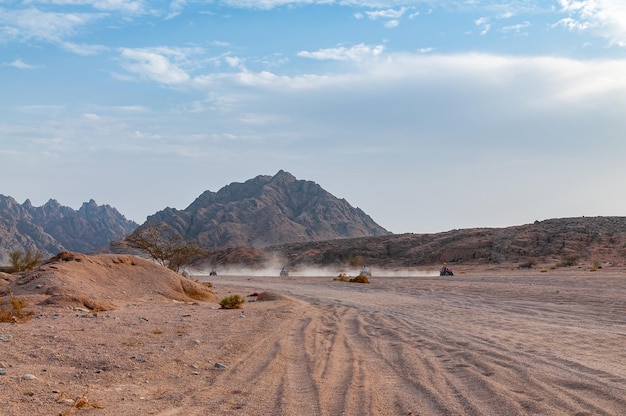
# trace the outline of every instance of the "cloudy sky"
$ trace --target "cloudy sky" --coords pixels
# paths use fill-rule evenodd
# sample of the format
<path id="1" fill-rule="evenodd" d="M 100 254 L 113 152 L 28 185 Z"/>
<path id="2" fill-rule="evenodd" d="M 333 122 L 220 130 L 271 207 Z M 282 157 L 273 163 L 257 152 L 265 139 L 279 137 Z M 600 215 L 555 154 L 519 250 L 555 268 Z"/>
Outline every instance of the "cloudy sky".
<path id="1" fill-rule="evenodd" d="M 301 179 L 314 181 L 331 193 L 368 213 L 377 223 L 395 233 L 428 233 L 460 228 L 510 226 L 556 217 L 626 215 L 626 3 L 622 0 L 170 0 L 0 0 L 0 193 L 39 206 L 52 198 L 75 209 L 90 199 L 116 207 L 125 217 L 140 222 L 165 207 L 184 209 L 205 190 L 215 191 L 232 182 L 243 182 L 258 175 L 273 175 L 282 169 Z"/>

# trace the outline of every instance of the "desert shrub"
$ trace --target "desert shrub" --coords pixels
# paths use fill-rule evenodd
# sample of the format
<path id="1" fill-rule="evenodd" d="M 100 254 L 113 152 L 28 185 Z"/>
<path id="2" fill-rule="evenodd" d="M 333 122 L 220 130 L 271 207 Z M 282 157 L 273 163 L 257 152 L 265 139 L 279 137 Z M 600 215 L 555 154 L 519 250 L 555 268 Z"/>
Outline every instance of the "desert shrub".
<path id="1" fill-rule="evenodd" d="M 340 273 L 334 280 L 338 281 L 349 282 L 350 280 L 350 278 L 345 274 L 347 273 Z"/>
<path id="2" fill-rule="evenodd" d="M 28 302 L 23 298 L 10 297 L 8 302 L 11 306 L 7 305 L 4 301 L 0 306 L 0 322 L 5 323 L 22 322 L 26 321 L 35 314 L 33 310 L 24 310 L 28 306 Z"/>
<path id="3" fill-rule="evenodd" d="M 43 259 L 43 255 L 38 252 L 32 252 L 28 249 L 26 252 L 16 251 L 9 253 L 9 255 L 11 266 L 11 272 L 21 272 L 25 271 L 32 270 L 36 267 L 41 263 Z"/>
<path id="4" fill-rule="evenodd" d="M 363 283 L 368 284 L 370 283 L 368 278 L 366 277 L 368 276 L 360 275 L 354 278 L 350 279 L 349 282 L 358 283 Z"/>
<path id="5" fill-rule="evenodd" d="M 599 271 L 597 270 L 602 269 L 602 266 L 600 261 L 597 260 L 593 262 L 592 269 L 590 270 L 595 271 Z"/>
<path id="6" fill-rule="evenodd" d="M 518 265 L 518 268 L 523 269 L 528 269 L 532 268 L 536 263 L 536 260 L 532 259 L 530 259 Z"/>
<path id="7" fill-rule="evenodd" d="M 557 263 L 557 267 L 567 267 L 576 266 L 578 263 L 580 257 L 578 255 L 572 254 L 567 254 L 569 255 L 564 255 L 561 260 Z"/>
<path id="8" fill-rule="evenodd" d="M 220 302 L 220 306 L 224 309 L 240 309 L 245 301 L 239 294 L 234 294 L 223 298 Z"/>
<path id="9" fill-rule="evenodd" d="M 86 395 L 89 391 L 85 391 L 81 397 L 72 398 L 65 392 L 61 392 L 57 398 L 57 403 L 64 399 L 66 399 L 71 403 L 71 407 L 60 413 L 59 412 L 59 416 L 68 416 L 76 410 L 80 410 L 88 408 L 103 409 L 104 407 L 97 402 L 93 402 L 88 400 Z"/>

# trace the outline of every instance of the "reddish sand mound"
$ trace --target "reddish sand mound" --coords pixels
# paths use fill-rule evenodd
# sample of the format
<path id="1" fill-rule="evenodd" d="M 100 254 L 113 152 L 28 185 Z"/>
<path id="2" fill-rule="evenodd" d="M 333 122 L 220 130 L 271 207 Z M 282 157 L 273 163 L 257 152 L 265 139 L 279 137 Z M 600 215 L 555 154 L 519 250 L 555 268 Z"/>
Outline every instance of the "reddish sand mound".
<path id="1" fill-rule="evenodd" d="M 82 306 L 94 310 L 112 310 L 121 302 L 135 301 L 162 297 L 178 301 L 216 301 L 217 297 L 209 287 L 178 274 L 164 267 L 134 256 L 126 255 L 104 254 L 91 256 L 63 251 L 33 271 L 19 275 L 14 282 L 2 288 L 3 293 L 11 292 L 15 296 L 28 296 L 43 304 L 55 304 L 73 306 Z"/>

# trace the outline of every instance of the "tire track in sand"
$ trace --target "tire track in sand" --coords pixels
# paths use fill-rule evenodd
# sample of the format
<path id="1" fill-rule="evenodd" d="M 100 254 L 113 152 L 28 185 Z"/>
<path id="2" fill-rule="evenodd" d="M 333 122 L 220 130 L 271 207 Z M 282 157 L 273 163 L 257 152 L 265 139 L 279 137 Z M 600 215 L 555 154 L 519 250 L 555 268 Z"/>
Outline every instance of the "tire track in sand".
<path id="1" fill-rule="evenodd" d="M 221 414 L 272 415 L 419 415 L 423 416 L 500 415 L 607 415 L 626 414 L 624 365 L 613 359 L 623 355 L 620 344 L 626 325 L 618 316 L 608 324 L 598 302 L 585 303 L 582 296 L 574 308 L 560 304 L 560 294 L 538 292 L 530 300 L 521 281 L 519 295 L 512 294 L 510 286 L 473 281 L 469 291 L 462 293 L 469 282 L 431 283 L 432 290 L 424 290 L 425 283 L 406 280 L 402 292 L 393 289 L 395 282 L 365 287 L 330 286 L 326 281 L 316 285 L 279 282 L 284 293 L 294 296 L 293 309 L 277 332 L 258 340 L 249 354 L 208 389 L 216 398 L 228 391 L 228 383 L 238 384 L 237 398 L 221 406 Z M 569 291 L 576 284 L 585 292 L 589 283 L 567 279 Z M 606 292 L 609 302 L 625 291 L 618 286 L 616 292 Z M 588 318 L 581 323 L 578 317 L 599 316 L 598 321 Z"/>

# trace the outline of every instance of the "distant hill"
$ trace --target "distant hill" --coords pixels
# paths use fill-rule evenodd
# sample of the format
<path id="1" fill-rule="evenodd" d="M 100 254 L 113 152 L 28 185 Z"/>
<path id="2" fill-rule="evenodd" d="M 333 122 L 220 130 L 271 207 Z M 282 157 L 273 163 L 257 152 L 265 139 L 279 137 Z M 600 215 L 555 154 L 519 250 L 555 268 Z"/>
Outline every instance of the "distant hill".
<path id="1" fill-rule="evenodd" d="M 523 267 L 531 267 L 535 264 L 554 266 L 558 264 L 571 265 L 582 263 L 613 264 L 622 265 L 626 264 L 626 217 L 583 217 L 575 218 L 550 219 L 532 224 L 502 228 L 481 228 L 463 229 L 431 234 L 403 234 L 277 245 L 254 251 L 230 252 L 228 256 L 218 251 L 215 256 L 215 264 L 230 263 L 262 264 L 279 258 L 290 267 L 314 265 L 337 266 L 345 265 L 359 257 L 369 266 L 392 268 L 399 267 L 414 267 L 438 265 L 445 260 L 450 264 L 511 264 Z"/>
<path id="2" fill-rule="evenodd" d="M 107 205 L 98 205 L 92 200 L 83 204 L 79 210 L 60 205 L 56 200 L 52 199 L 40 207 L 34 207 L 28 199 L 22 205 L 15 201 L 12 197 L 0 195 L 0 265 L 7 265 L 9 253 L 13 251 L 40 251 L 46 258 L 55 255 L 61 251 L 71 251 L 87 253 L 107 245 L 112 241 L 130 233 L 139 225 L 127 219 L 114 208 Z"/>
<path id="3" fill-rule="evenodd" d="M 224 187 L 217 192 L 205 191 L 184 210 L 167 208 L 147 218 L 146 224 L 165 224 L 185 239 L 195 241 L 201 246 L 210 248 L 248 246 L 259 247 L 294 242 L 317 241 L 359 237 L 389 235 L 388 231 L 376 223 L 360 209 L 352 207 L 346 200 L 337 198 L 312 181 L 298 180 L 291 174 L 282 170 L 273 176 L 260 175 L 243 183 L 233 183 Z"/>

